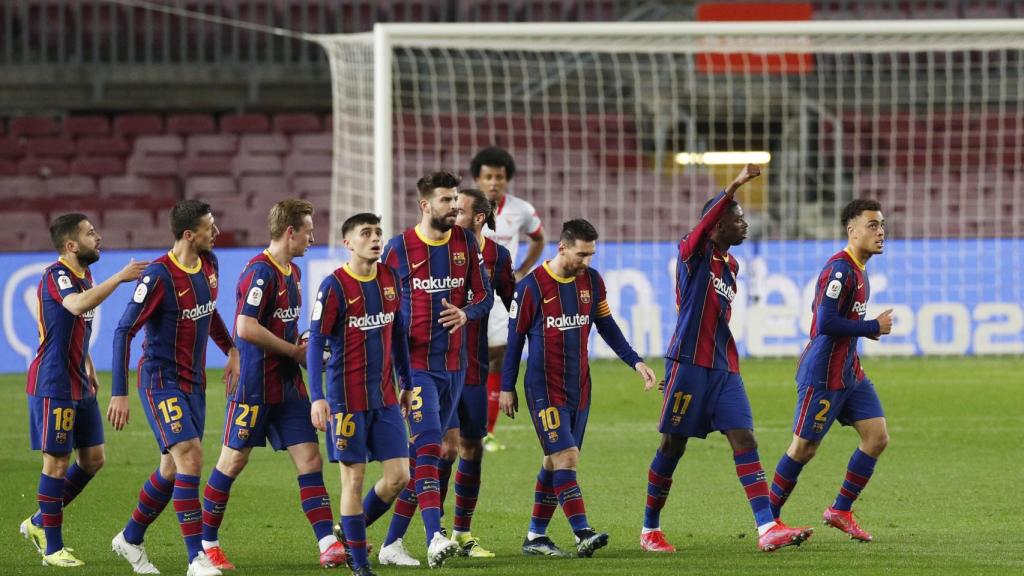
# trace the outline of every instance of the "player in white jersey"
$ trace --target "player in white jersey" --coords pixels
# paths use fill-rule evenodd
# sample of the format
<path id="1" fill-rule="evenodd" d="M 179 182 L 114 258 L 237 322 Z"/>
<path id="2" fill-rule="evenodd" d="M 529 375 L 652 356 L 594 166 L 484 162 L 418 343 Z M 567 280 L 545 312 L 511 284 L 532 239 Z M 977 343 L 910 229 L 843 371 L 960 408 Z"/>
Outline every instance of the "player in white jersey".
<path id="1" fill-rule="evenodd" d="M 497 207 L 494 230 L 485 227 L 483 235 L 508 249 L 515 267 L 520 238 L 523 234 L 530 239 L 525 258 L 513 269 L 516 283 L 530 273 L 540 257 L 545 243 L 545 237 L 541 221 L 534 207 L 526 200 L 506 193 L 506 187 L 515 174 L 516 166 L 510 154 L 502 148 L 490 147 L 479 151 L 471 161 L 470 171 L 477 185 Z M 501 383 L 501 371 L 508 334 L 508 311 L 499 303 L 492 308 L 488 323 L 488 346 L 490 370 L 487 384 L 488 396 L 488 408 L 487 435 L 484 441 L 485 450 L 494 451 L 504 448 L 495 438 L 493 433 L 497 418 Z"/>

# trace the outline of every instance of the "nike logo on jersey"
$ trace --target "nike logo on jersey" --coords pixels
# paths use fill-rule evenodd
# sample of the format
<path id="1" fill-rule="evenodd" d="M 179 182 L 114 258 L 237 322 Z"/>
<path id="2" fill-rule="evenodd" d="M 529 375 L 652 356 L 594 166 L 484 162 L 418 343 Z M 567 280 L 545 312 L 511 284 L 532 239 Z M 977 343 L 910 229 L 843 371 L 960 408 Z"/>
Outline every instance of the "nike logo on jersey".
<path id="1" fill-rule="evenodd" d="M 351 299 L 347 299 L 348 306 L 353 304 L 361 299 L 361 296 Z"/>
<path id="2" fill-rule="evenodd" d="M 411 263 L 410 267 L 411 267 L 412 271 L 417 269 L 424 264 L 428 260 L 424 259 L 419 262 L 415 263 Z"/>
<path id="3" fill-rule="evenodd" d="M 177 291 L 177 296 L 180 297 L 190 291 L 190 288 L 186 288 L 185 290 L 178 292 Z"/>
<path id="4" fill-rule="evenodd" d="M 287 293 L 288 291 L 287 287 L 286 289 L 279 291 L 278 294 L 279 297 Z"/>
<path id="5" fill-rule="evenodd" d="M 557 296 L 552 296 L 554 297 L 543 299 L 543 303 L 546 304 L 557 298 Z"/>
<path id="6" fill-rule="evenodd" d="M 864 284 L 862 283 L 860 284 L 858 284 L 857 288 L 859 291 L 862 287 L 863 289 Z"/>

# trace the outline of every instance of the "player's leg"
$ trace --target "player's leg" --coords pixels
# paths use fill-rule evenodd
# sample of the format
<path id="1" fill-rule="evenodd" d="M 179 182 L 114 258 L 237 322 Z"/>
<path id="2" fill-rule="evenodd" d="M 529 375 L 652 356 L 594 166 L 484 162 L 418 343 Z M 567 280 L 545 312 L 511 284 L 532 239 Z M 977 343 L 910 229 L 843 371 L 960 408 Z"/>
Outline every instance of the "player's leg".
<path id="1" fill-rule="evenodd" d="M 438 469 L 439 479 L 440 501 L 441 516 L 444 517 L 444 505 L 448 494 L 452 471 L 459 454 L 459 427 L 457 414 L 453 422 L 448 424 L 448 428 L 445 432 L 442 439 L 441 452 Z"/>
<path id="2" fill-rule="evenodd" d="M 37 501 L 42 521 L 42 525 L 45 536 L 45 545 L 41 551 L 45 561 L 45 557 L 53 557 L 56 561 L 54 554 L 62 550 L 64 546 L 62 535 L 63 511 L 62 496 L 65 476 L 70 462 L 70 453 L 57 453 L 43 452 L 43 464 L 37 491 Z M 61 562 L 56 565 L 73 566 L 81 565 L 81 561 L 69 562 Z"/>
<path id="3" fill-rule="evenodd" d="M 367 493 L 362 503 L 366 526 L 370 526 L 388 510 L 392 503 L 409 483 L 411 477 L 409 465 L 407 428 L 399 407 L 392 405 L 373 411 L 373 421 L 368 432 L 369 436 L 368 441 L 370 450 L 374 458 L 382 462 L 382 476 Z"/>
<path id="4" fill-rule="evenodd" d="M 189 564 L 202 552 L 202 509 L 199 498 L 199 479 L 202 467 L 202 447 L 198 436 L 169 446 L 169 452 L 174 461 L 177 472 L 174 477 L 174 486 L 172 494 L 172 501 L 186 549 Z"/>
<path id="5" fill-rule="evenodd" d="M 677 550 L 668 542 L 660 526 L 660 514 L 666 503 L 673 481 L 673 476 L 678 463 L 684 454 L 688 438 L 680 435 L 665 433 L 650 465 L 648 473 L 647 495 L 640 546 L 644 551 L 673 553 Z"/>
<path id="6" fill-rule="evenodd" d="M 501 387 L 501 372 L 505 354 L 507 334 L 507 319 L 500 323 L 492 330 L 492 324 L 488 324 L 488 338 L 489 370 L 486 383 L 487 387 L 487 434 L 484 440 L 485 449 L 490 452 L 505 450 L 505 445 L 498 441 L 494 433 L 499 414 L 499 402 Z"/>
<path id="7" fill-rule="evenodd" d="M 359 496 L 362 494 L 366 463 L 358 462 L 340 462 L 342 493 L 340 503 L 340 522 L 346 541 L 346 549 L 350 557 L 349 565 L 354 572 L 369 566 L 367 549 L 366 524 L 362 501 Z"/>
<path id="8" fill-rule="evenodd" d="M 844 480 L 832 505 L 823 513 L 825 524 L 839 529 L 849 534 L 852 539 L 867 542 L 873 540 L 872 535 L 861 528 L 851 513 L 852 505 L 872 477 L 878 459 L 887 447 L 889 438 L 886 421 L 879 399 L 872 383 L 865 379 L 850 389 L 846 399 L 837 417 L 842 423 L 852 425 L 860 436 L 860 444 L 850 458 Z"/>
<path id="9" fill-rule="evenodd" d="M 797 391 L 797 400 L 793 420 L 793 437 L 790 445 L 777 464 L 770 489 L 770 497 L 773 515 L 778 520 L 781 516 L 781 511 L 796 486 L 799 476 L 805 466 L 815 455 L 818 447 L 830 428 L 842 404 L 843 396 L 840 391 L 832 391 L 806 384 L 799 384 Z"/>
<path id="10" fill-rule="evenodd" d="M 471 524 L 479 496 L 484 448 L 483 440 L 486 435 L 487 415 L 487 391 L 484 386 L 476 385 L 464 387 L 458 410 L 459 434 L 459 463 L 455 478 L 455 503 L 453 527 L 453 538 L 460 547 L 460 554 L 481 558 L 495 557 L 493 553 L 483 548 L 471 532 Z"/>

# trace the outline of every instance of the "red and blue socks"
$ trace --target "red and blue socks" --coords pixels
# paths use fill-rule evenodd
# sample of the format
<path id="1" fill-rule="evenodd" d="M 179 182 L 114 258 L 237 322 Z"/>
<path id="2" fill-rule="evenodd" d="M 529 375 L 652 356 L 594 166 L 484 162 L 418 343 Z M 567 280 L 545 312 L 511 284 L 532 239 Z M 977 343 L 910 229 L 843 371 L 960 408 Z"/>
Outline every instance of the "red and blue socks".
<path id="1" fill-rule="evenodd" d="M 849 461 L 845 479 L 832 506 L 835 510 L 846 511 L 851 510 L 853 503 L 857 498 L 872 476 L 877 460 L 863 452 L 858 448 L 854 452 Z"/>
<path id="2" fill-rule="evenodd" d="M 189 563 L 202 551 L 202 516 L 198 493 L 199 480 L 198 476 L 176 473 L 172 497 L 173 503 L 187 551 Z"/>
<path id="3" fill-rule="evenodd" d="M 62 538 L 63 496 L 65 480 L 61 478 L 55 478 L 41 473 L 37 494 L 37 500 L 43 528 L 47 541 L 47 546 L 44 554 L 48 555 L 61 550 L 64 546 Z"/>
<path id="4" fill-rule="evenodd" d="M 126 541 L 131 544 L 138 545 L 143 542 L 147 528 L 156 519 L 171 500 L 175 481 L 163 478 L 157 469 L 143 485 L 140 490 L 136 507 L 122 532 Z"/>
<path id="5" fill-rule="evenodd" d="M 333 518 L 330 500 L 324 484 L 322 472 L 314 472 L 298 476 L 298 481 L 302 508 L 313 530 L 322 553 L 337 540 L 333 535 Z"/>
<path id="6" fill-rule="evenodd" d="M 542 467 L 539 472 L 535 486 L 535 500 L 531 516 L 529 531 L 531 536 L 541 536 L 546 534 L 546 530 L 557 506 L 558 502 L 553 483 L 554 471 L 547 470 Z"/>
<path id="7" fill-rule="evenodd" d="M 410 443 L 410 479 L 406 487 L 401 492 L 395 502 L 395 507 L 384 543 L 385 547 L 398 539 L 404 537 L 418 504 L 416 493 L 416 448 Z M 364 503 L 364 510 L 369 510 Z"/>
<path id="8" fill-rule="evenodd" d="M 448 493 L 452 470 L 454 466 L 454 460 L 449 460 L 445 458 L 439 458 L 438 472 L 440 495 L 440 507 L 442 518 L 444 514 L 444 505 Z"/>
<path id="9" fill-rule="evenodd" d="M 580 488 L 577 483 L 577 475 L 575 470 L 567 469 L 558 469 L 553 472 L 553 481 L 560 505 L 574 532 L 579 532 L 590 527 L 586 515 L 584 502 Z"/>
<path id="10" fill-rule="evenodd" d="M 455 479 L 455 510 L 453 528 L 454 533 L 470 532 L 472 519 L 476 506 L 480 488 L 482 460 L 472 461 L 460 459 Z"/>
<path id="11" fill-rule="evenodd" d="M 390 509 L 390 503 L 383 501 L 376 492 L 374 487 L 371 486 L 362 503 L 364 512 L 364 529 L 371 525 L 385 513 Z"/>
<path id="12" fill-rule="evenodd" d="M 204 550 L 220 545 L 218 533 L 228 501 L 232 484 L 235 479 L 214 468 L 209 478 L 204 491 L 202 516 L 203 524 L 203 534 L 202 538 Z"/>
<path id="13" fill-rule="evenodd" d="M 784 453 L 776 468 L 772 483 L 770 496 L 772 513 L 776 519 L 780 518 L 781 510 L 785 504 L 796 485 L 799 475 L 804 467 L 804 463 L 800 463 Z"/>
<path id="14" fill-rule="evenodd" d="M 63 507 L 67 507 L 84 489 L 87 484 L 92 480 L 93 475 L 86 472 L 80 467 L 76 461 L 70 467 L 65 475 L 63 487 Z M 38 510 L 32 517 L 32 523 L 39 527 L 43 527 L 43 522 L 41 514 Z"/>
<path id="15" fill-rule="evenodd" d="M 419 434 L 414 443 L 416 451 L 416 465 L 415 478 L 416 496 L 425 530 L 428 544 L 435 533 L 441 531 L 439 476 L 438 468 L 441 454 L 441 435 L 439 431 L 431 430 Z"/>
<path id="16" fill-rule="evenodd" d="M 367 549 L 366 526 L 364 515 L 354 515 L 350 516 L 342 515 L 340 519 L 341 524 L 347 543 L 347 550 L 351 563 L 351 568 L 355 570 L 369 565 Z"/>
<path id="17" fill-rule="evenodd" d="M 672 477 L 680 459 L 667 456 L 658 449 L 653 459 L 648 472 L 647 496 L 644 515 L 644 530 L 655 530 L 660 529 L 660 514 L 667 500 L 673 482 Z"/>
<path id="18" fill-rule="evenodd" d="M 756 524 L 759 528 L 773 524 L 775 517 L 771 509 L 768 486 L 766 481 L 766 477 L 759 459 L 758 451 L 756 449 L 734 454 L 734 461 L 737 475 L 743 487 L 754 515 Z"/>

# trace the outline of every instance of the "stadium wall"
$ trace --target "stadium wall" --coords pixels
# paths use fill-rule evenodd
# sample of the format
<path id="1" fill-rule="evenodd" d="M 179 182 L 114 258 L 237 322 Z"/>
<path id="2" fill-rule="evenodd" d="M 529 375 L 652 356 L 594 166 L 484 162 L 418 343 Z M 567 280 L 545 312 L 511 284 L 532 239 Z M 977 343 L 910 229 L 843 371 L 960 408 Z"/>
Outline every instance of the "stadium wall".
<path id="1" fill-rule="evenodd" d="M 1024 354 L 1024 298 L 1020 298 L 1016 267 L 997 264 L 1015 261 L 1024 253 L 1024 239 L 995 239 L 889 240 L 884 253 L 868 265 L 872 292 L 867 316 L 873 317 L 888 307 L 895 310 L 893 334 L 879 342 L 863 341 L 864 353 L 895 356 L 1011 354 Z M 733 250 L 740 263 L 739 293 L 733 304 L 732 328 L 742 356 L 797 356 L 805 344 L 810 321 L 813 284 L 822 264 L 843 245 L 837 241 L 751 241 Z M 673 274 L 676 252 L 675 243 L 602 243 L 592 265 L 602 273 L 608 288 L 609 304 L 628 338 L 642 355 L 659 356 L 667 346 L 675 320 Z M 39 344 L 35 316 L 36 291 L 41 271 L 55 259 L 52 253 L 20 253 L 0 256 L 0 285 L 2 289 L 2 339 L 0 343 L 0 373 L 18 373 L 26 370 Z M 111 369 L 113 331 L 133 289 L 122 285 L 98 311 L 94 320 L 91 351 L 97 370 Z M 229 324 L 234 318 L 236 277 L 255 252 L 253 248 L 218 249 L 221 268 L 219 310 Z M 323 247 L 315 247 L 299 262 L 303 270 L 303 302 L 310 303 L 322 278 L 338 265 Z M 120 269 L 129 257 L 154 258 L 164 251 L 108 251 L 93 267 L 94 278 L 101 281 Z M 989 279 L 961 273 L 975 268 L 974 259 L 983 256 L 994 260 Z M 208 347 L 208 367 L 223 367 L 224 356 L 212 345 Z M 613 357 L 611 350 L 598 339 L 592 349 L 596 357 Z M 140 357 L 142 336 L 133 341 L 132 364 Z M 990 289 L 994 286 L 1012 287 L 1010 294 Z M 305 312 L 299 321 L 302 330 L 309 322 Z M 548 245 L 545 258 L 554 254 L 554 245 Z M 649 270 L 663 271 L 653 278 Z"/>

